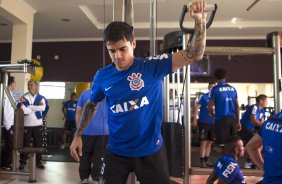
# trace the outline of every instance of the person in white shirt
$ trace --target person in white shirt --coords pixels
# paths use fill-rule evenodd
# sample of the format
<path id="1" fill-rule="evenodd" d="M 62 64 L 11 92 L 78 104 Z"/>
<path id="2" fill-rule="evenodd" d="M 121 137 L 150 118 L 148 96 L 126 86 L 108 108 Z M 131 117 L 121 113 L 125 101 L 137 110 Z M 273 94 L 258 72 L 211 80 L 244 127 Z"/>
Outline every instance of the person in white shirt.
<path id="1" fill-rule="evenodd" d="M 3 148 L 2 157 L 1 161 L 2 161 L 1 165 L 2 169 L 4 169 L 11 170 L 12 160 L 13 141 L 14 129 L 14 110 L 10 102 L 6 93 L 6 92 L 11 94 L 10 95 L 13 99 L 12 91 L 15 90 L 16 85 L 15 78 L 11 76 L 8 77 L 8 82 L 7 87 L 4 93 L 3 108 L 3 127 L 4 125 L 3 131 L 3 135 L 5 143 L 4 147 Z"/>
<path id="2" fill-rule="evenodd" d="M 45 97 L 44 97 L 38 93 L 38 84 L 36 81 L 30 80 L 28 83 L 28 90 L 29 92 L 23 95 L 20 99 L 20 107 L 22 108 L 25 115 L 24 118 L 24 145 L 25 147 L 29 147 L 31 142 L 31 138 L 33 138 L 33 147 L 42 147 L 43 139 L 42 131 L 43 129 L 43 117 L 42 112 L 45 110 L 46 106 Z M 27 154 L 20 153 L 20 165 L 19 170 L 23 170 L 26 164 L 27 156 Z M 37 153 L 36 156 L 36 164 L 38 168 L 43 169 L 45 168 L 43 164 L 41 163 L 42 157 L 41 153 Z"/>

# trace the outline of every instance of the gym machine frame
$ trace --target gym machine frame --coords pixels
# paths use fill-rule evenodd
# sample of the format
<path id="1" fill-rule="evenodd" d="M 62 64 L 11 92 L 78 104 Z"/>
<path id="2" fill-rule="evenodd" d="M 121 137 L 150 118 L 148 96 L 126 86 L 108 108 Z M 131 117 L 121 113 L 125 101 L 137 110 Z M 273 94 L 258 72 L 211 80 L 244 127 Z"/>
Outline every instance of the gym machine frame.
<path id="1" fill-rule="evenodd" d="M 17 64 L 0 64 L 1 83 L 0 86 L 0 97 L 1 101 L 0 105 L 0 109 L 4 108 L 3 107 L 4 92 L 5 92 L 14 110 L 16 110 L 16 104 L 11 95 L 6 88 L 8 81 L 8 74 L 11 73 L 26 73 L 35 74 L 36 68 L 38 66 L 31 61 L 27 60 L 21 60 L 17 62 L 19 63 Z M 29 172 L 22 172 L 16 171 L 17 154 L 18 150 L 13 150 L 13 152 L 12 171 L 10 171 L 0 170 L 0 173 L 5 174 L 20 175 L 24 175 L 29 176 L 29 178 L 28 182 L 31 183 L 35 183 L 36 181 L 36 177 L 35 172 L 36 174 L 35 168 L 36 170 L 35 163 L 35 152 L 32 152 L 30 160 L 30 168 Z M 2 115 L 2 111 L 0 111 L 0 119 L 2 119 L 3 113 Z M 0 139 L 2 135 L 2 129 L 0 129 Z M 1 146 L 0 148 L 0 159 L 1 157 Z M 1 158 L 0 160 L 0 165 L 1 163 Z"/>
<path id="2" fill-rule="evenodd" d="M 206 47 L 205 52 L 206 55 L 272 55 L 273 61 L 273 67 L 274 95 L 274 99 L 275 113 L 279 112 L 281 108 L 281 50 L 280 52 L 281 44 L 281 32 L 272 32 L 267 35 L 268 47 L 264 48 L 265 47 Z M 191 94 L 190 85 L 190 65 L 183 67 L 183 76 L 187 75 L 184 90 L 184 112 L 188 112 L 184 114 L 185 130 L 185 154 L 185 159 L 184 184 L 188 184 L 191 183 L 191 175 L 209 175 L 213 169 L 209 168 L 205 169 L 201 168 L 192 168 L 191 165 L 191 115 L 190 98 Z M 187 34 L 193 34 L 195 29 L 190 29 L 182 27 L 185 13 L 189 10 L 184 6 L 180 20 L 180 27 L 183 32 L 182 47 L 184 51 L 187 41 Z M 246 170 L 242 169 L 245 176 L 262 176 L 263 172 L 259 170 Z M 169 83 L 169 79 L 164 83 L 165 93 L 168 93 Z M 165 110 L 165 118 L 168 118 L 168 107 Z M 188 68 L 187 73 L 185 72 L 187 66 Z"/>

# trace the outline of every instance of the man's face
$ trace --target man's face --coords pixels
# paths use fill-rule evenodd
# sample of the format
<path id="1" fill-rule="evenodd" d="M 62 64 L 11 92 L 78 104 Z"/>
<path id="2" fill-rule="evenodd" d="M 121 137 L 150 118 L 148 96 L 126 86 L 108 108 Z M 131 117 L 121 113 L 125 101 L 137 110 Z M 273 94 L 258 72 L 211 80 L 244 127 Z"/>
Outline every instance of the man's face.
<path id="1" fill-rule="evenodd" d="M 31 94 L 35 94 L 37 91 L 37 85 L 33 82 L 29 82 L 28 85 L 28 89 Z"/>
<path id="2" fill-rule="evenodd" d="M 238 140 L 236 144 L 236 148 L 235 148 L 237 156 L 239 157 L 243 157 L 244 155 L 244 149 L 245 151 L 244 145 L 242 140 Z"/>
<path id="3" fill-rule="evenodd" d="M 266 98 L 262 100 L 260 100 L 260 101 L 262 108 L 265 108 L 267 106 L 268 102 L 267 98 Z"/>
<path id="4" fill-rule="evenodd" d="M 11 85 L 11 90 L 15 90 L 16 86 L 16 82 L 12 82 Z"/>
<path id="5" fill-rule="evenodd" d="M 113 62 L 115 63 L 117 70 L 126 70 L 132 65 L 134 57 L 133 52 L 136 45 L 136 43 L 134 39 L 131 44 L 128 40 L 120 40 L 116 42 L 107 42 L 106 46 L 108 50 L 110 56 Z"/>

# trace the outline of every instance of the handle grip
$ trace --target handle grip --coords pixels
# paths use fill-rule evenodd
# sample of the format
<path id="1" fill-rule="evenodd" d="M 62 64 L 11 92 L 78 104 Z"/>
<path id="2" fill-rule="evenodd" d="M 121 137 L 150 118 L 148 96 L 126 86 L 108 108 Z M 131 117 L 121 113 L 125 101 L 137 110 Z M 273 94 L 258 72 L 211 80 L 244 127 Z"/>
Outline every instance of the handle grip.
<path id="1" fill-rule="evenodd" d="M 184 5 L 182 9 L 182 11 L 179 22 L 181 30 L 185 33 L 189 33 L 193 34 L 195 30 L 190 28 L 187 28 L 183 26 L 183 22 L 185 17 L 185 14 L 189 11 L 189 7 L 188 9 L 187 5 Z M 209 19 L 207 23 L 206 24 L 206 28 L 208 29 L 211 25 L 213 21 L 215 14 L 217 10 L 217 4 L 213 4 L 215 5 L 207 5 L 204 11 L 205 12 L 210 12 L 211 10 L 211 14 Z"/>

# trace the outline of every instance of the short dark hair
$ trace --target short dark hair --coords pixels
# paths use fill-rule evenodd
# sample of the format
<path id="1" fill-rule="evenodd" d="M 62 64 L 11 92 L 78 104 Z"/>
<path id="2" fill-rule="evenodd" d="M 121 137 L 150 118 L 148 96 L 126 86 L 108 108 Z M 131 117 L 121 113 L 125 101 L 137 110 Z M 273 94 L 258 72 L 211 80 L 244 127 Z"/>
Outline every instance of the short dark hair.
<path id="1" fill-rule="evenodd" d="M 74 97 L 77 95 L 74 91 L 72 94 L 71 92 L 71 95 L 69 96 Z"/>
<path id="2" fill-rule="evenodd" d="M 234 151 L 234 150 L 237 145 L 236 145 L 239 140 L 242 140 L 242 138 L 238 136 L 232 136 L 234 137 L 229 137 L 226 141 L 224 145 L 225 147 L 226 153 L 232 154 Z"/>
<path id="3" fill-rule="evenodd" d="M 262 94 L 261 94 L 257 96 L 256 99 L 256 103 L 259 103 L 261 101 L 259 100 L 264 100 L 268 97 L 266 95 Z"/>
<path id="4" fill-rule="evenodd" d="M 11 76 L 8 76 L 8 85 L 7 83 L 8 86 L 15 82 L 15 77 Z"/>
<path id="5" fill-rule="evenodd" d="M 221 68 L 217 68 L 214 72 L 214 75 L 215 79 L 220 80 L 225 79 L 226 75 L 226 73 L 225 69 Z"/>
<path id="6" fill-rule="evenodd" d="M 134 38 L 133 33 L 133 26 L 131 26 L 128 24 L 124 22 L 118 21 L 113 21 L 115 22 L 111 22 L 105 29 L 103 35 L 103 39 L 105 43 L 110 42 L 115 42 L 117 41 L 126 39 L 128 41 L 132 42 Z"/>

